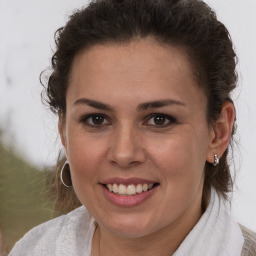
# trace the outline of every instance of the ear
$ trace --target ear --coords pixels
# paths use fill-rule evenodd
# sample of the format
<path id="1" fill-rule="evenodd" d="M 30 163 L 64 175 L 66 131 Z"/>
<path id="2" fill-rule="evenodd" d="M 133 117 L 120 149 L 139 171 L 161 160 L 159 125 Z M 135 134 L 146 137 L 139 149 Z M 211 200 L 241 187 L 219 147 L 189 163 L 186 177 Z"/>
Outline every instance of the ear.
<path id="1" fill-rule="evenodd" d="M 62 111 L 60 109 L 58 112 L 58 129 L 62 144 L 65 149 L 66 152 L 66 139 L 65 124 L 65 118 Z"/>
<path id="2" fill-rule="evenodd" d="M 216 153 L 220 159 L 228 146 L 231 136 L 234 122 L 235 118 L 235 109 L 233 103 L 229 101 L 227 101 L 223 104 L 221 113 L 218 119 L 211 125 L 212 127 L 212 135 L 207 155 L 207 161 L 211 163 L 215 162 L 214 161 L 214 156 Z"/>

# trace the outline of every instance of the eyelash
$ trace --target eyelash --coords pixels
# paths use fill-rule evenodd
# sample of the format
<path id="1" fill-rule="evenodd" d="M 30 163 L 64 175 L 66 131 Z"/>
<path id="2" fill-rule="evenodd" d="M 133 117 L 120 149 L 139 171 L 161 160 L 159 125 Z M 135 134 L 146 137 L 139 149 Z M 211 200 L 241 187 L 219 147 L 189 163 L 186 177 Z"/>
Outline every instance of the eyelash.
<path id="1" fill-rule="evenodd" d="M 144 123 L 142 123 L 155 128 L 163 128 L 168 127 L 176 123 L 178 123 L 177 122 L 176 118 L 173 117 L 165 114 L 157 113 L 152 113 L 146 117 Z M 79 122 L 83 123 L 86 126 L 91 127 L 97 129 L 97 128 L 99 129 L 103 127 L 104 126 L 110 125 L 110 121 L 108 119 L 106 115 L 98 113 L 94 113 L 96 114 L 90 114 L 83 116 L 79 119 Z M 159 117 L 164 119 L 164 124 L 156 125 L 158 124 L 145 124 L 148 122 L 152 119 L 155 118 L 159 118 Z M 96 117 L 103 118 L 103 123 L 101 124 L 95 124 L 91 123 L 94 121 L 89 122 L 89 119 L 92 118 L 98 118 Z M 104 124 L 105 121 L 109 122 L 106 124 Z M 167 120 L 167 124 L 166 122 Z"/>
<path id="2" fill-rule="evenodd" d="M 95 118 L 97 117 L 104 118 L 103 123 L 105 120 L 109 120 L 108 119 L 104 114 L 96 113 L 94 114 L 90 114 L 83 116 L 79 119 L 79 123 L 80 122 L 87 126 L 94 128 L 101 128 L 101 127 L 109 124 L 95 124 L 89 123 L 88 119 L 89 120 L 91 118 Z"/>
<path id="3" fill-rule="evenodd" d="M 168 121 L 168 123 L 163 124 L 159 125 L 153 124 L 149 124 L 147 125 L 152 126 L 158 128 L 164 128 L 172 125 L 176 123 L 177 122 L 176 118 L 173 117 L 169 115 L 158 113 L 154 113 L 150 114 L 150 115 L 146 117 L 146 122 L 149 122 L 150 119 L 160 117 L 160 118 L 164 118 L 165 122 Z"/>

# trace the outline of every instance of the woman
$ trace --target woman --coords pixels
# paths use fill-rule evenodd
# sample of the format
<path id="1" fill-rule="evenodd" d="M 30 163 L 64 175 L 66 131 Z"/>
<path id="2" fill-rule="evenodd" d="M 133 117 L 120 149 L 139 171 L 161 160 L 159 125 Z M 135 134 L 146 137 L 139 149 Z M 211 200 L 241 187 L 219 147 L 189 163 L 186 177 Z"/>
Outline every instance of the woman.
<path id="1" fill-rule="evenodd" d="M 232 219 L 227 206 L 227 193 L 231 191 L 232 185 L 227 156 L 234 131 L 235 110 L 230 95 L 236 84 L 236 57 L 227 29 L 216 18 L 215 14 L 204 2 L 197 0 L 96 0 L 86 8 L 77 12 L 71 17 L 66 26 L 58 31 L 57 49 L 52 59 L 52 72 L 46 84 L 48 104 L 59 117 L 59 132 L 65 153 L 56 183 L 58 187 L 58 204 L 67 204 L 67 209 L 76 203 L 75 194 L 83 206 L 67 214 L 35 228 L 16 244 L 10 255 L 85 255 L 89 256 L 128 255 L 255 255 L 255 234 L 241 227 Z"/>

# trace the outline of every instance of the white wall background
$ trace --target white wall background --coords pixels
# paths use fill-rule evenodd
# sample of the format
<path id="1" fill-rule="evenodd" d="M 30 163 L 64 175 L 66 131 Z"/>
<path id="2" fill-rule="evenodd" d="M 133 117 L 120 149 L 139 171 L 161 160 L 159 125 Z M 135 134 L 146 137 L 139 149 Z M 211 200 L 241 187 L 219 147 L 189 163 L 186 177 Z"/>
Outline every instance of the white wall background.
<path id="1" fill-rule="evenodd" d="M 17 151 L 35 164 L 40 166 L 54 163 L 60 145 L 57 136 L 56 118 L 42 106 L 40 98 L 41 87 L 38 79 L 40 72 L 49 66 L 51 54 L 54 47 L 53 35 L 57 28 L 63 25 L 74 9 L 86 5 L 88 1 L 76 0 L 0 0 L 0 126 L 6 130 L 4 137 L 5 142 L 14 144 Z M 232 199 L 232 208 L 235 218 L 243 224 L 256 231 L 256 170 L 255 166 L 256 148 L 256 49 L 256 0 L 206 0 L 215 9 L 219 18 L 228 28 L 232 37 L 239 59 L 238 71 L 240 75 L 240 86 L 235 94 L 237 110 L 238 132 L 236 137 L 239 145 L 235 147 L 236 167 L 238 169 L 236 181 L 237 187 Z"/>

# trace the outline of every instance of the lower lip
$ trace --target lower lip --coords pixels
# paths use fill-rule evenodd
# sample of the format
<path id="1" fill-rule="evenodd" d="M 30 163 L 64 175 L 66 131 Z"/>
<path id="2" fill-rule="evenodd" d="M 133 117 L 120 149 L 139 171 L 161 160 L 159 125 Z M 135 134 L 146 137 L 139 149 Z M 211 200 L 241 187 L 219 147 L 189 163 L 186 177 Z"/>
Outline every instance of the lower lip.
<path id="1" fill-rule="evenodd" d="M 133 207 L 141 204 L 151 197 L 156 191 L 156 188 L 159 186 L 154 187 L 148 191 L 137 194 L 131 196 L 127 196 L 115 194 L 109 191 L 106 187 L 102 185 L 103 189 L 103 192 L 106 198 L 112 203 L 117 206 L 124 207 Z"/>

